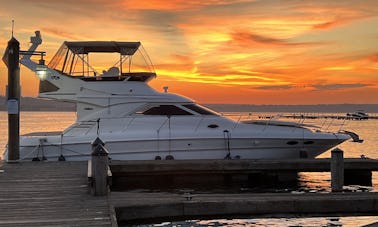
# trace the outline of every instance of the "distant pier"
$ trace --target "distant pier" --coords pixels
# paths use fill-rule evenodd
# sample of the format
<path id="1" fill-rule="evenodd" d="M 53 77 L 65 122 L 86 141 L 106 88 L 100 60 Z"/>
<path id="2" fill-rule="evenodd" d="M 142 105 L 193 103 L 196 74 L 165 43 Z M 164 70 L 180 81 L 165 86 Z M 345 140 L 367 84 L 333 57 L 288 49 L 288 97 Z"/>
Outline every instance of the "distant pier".
<path id="1" fill-rule="evenodd" d="M 317 113 L 294 113 L 290 114 L 287 114 L 279 115 L 280 118 L 303 119 L 328 119 L 347 120 L 355 120 L 359 121 L 359 120 L 363 121 L 368 120 L 376 120 L 378 119 L 378 115 L 369 115 L 368 119 L 360 119 L 356 117 L 339 114 L 335 114 Z M 261 114 L 257 114 L 259 119 L 268 119 L 275 118 L 275 116 Z"/>

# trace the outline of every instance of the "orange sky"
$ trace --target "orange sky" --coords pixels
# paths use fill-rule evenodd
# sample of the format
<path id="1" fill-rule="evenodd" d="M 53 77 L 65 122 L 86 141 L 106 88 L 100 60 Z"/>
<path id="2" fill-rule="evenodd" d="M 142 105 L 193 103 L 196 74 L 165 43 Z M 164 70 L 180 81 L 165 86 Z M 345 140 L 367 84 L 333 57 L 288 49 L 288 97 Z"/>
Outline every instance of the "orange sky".
<path id="1" fill-rule="evenodd" d="M 22 50 L 28 49 L 29 37 L 37 30 L 42 31 L 43 43 L 38 50 L 47 51 L 47 60 L 53 56 L 63 41 L 96 40 L 141 41 L 149 54 L 159 76 L 149 83 L 158 90 L 167 85 L 170 92 L 181 94 L 202 103 L 290 104 L 372 103 L 378 103 L 378 0 L 346 0 L 342 1 L 320 0 L 287 0 L 283 1 L 273 0 L 195 0 L 151 1 L 129 0 L 67 0 L 58 2 L 49 0 L 0 0 L 0 51 L 2 55 L 10 37 L 11 19 L 15 19 L 15 37 L 20 41 Z M 22 96 L 37 96 L 38 81 L 32 73 L 22 66 L 21 72 Z M 4 96 L 7 74 L 4 64 L 0 64 L 0 94 Z"/>

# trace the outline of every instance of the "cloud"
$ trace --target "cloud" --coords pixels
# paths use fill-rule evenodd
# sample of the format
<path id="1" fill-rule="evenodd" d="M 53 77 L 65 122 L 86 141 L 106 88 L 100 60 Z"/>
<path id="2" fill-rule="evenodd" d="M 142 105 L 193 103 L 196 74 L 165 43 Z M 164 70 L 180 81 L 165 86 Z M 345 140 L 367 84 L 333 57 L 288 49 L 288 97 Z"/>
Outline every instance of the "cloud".
<path id="1" fill-rule="evenodd" d="M 44 34 L 46 33 L 53 36 L 60 38 L 62 38 L 70 40 L 80 40 L 81 38 L 81 36 L 75 35 L 77 34 L 67 32 L 56 28 L 53 28 L 43 27 L 42 30 Z"/>
<path id="2" fill-rule="evenodd" d="M 347 89 L 358 88 L 362 88 L 371 86 L 371 84 L 356 83 L 353 83 L 349 84 L 321 84 L 313 85 L 316 91 L 327 90 L 334 90 Z"/>
<path id="3" fill-rule="evenodd" d="M 196 68 L 193 60 L 190 56 L 184 55 L 174 54 L 170 56 L 162 63 L 154 64 L 154 68 L 155 67 L 157 71 L 164 71 L 166 72 L 170 71 L 174 72 L 175 71 L 179 71 L 183 73 L 188 72 L 192 72 L 196 70 Z"/>
<path id="4" fill-rule="evenodd" d="M 343 23 L 339 21 L 329 21 L 327 22 L 322 23 L 318 24 L 315 24 L 313 27 L 313 29 L 329 29 L 341 24 Z"/>
<path id="5" fill-rule="evenodd" d="M 293 88 L 296 86 L 290 85 L 265 85 L 267 86 L 262 86 L 252 87 L 253 89 L 264 90 L 288 90 Z"/>
<path id="6" fill-rule="evenodd" d="M 205 1 L 201 0 L 172 0 L 168 1 L 154 0 L 145 1 L 135 0 L 128 0 L 126 1 L 118 1 L 118 4 L 124 8 L 130 10 L 161 10 L 166 11 L 197 10 L 204 7 L 211 6 L 220 6 L 234 4 L 240 2 L 244 2 L 247 0 L 209 0 Z"/>
<path id="7" fill-rule="evenodd" d="M 257 34 L 243 31 L 241 32 L 235 32 L 231 33 L 232 40 L 238 44 L 242 46 L 247 46 L 259 44 L 261 45 L 274 46 L 299 46 L 318 45 L 323 43 L 315 42 L 294 42 L 289 39 L 280 39 L 262 35 Z"/>
<path id="8" fill-rule="evenodd" d="M 378 62 L 378 54 L 372 54 L 374 55 L 371 55 L 367 58 L 371 61 L 374 62 Z"/>

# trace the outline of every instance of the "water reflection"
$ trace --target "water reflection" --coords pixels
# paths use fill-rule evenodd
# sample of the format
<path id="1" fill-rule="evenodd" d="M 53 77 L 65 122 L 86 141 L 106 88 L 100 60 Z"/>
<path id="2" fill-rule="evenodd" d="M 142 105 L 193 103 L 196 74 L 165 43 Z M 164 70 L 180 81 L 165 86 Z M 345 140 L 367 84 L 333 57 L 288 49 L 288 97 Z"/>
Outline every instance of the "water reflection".
<path id="1" fill-rule="evenodd" d="M 158 224 L 142 225 L 133 225 L 131 226 L 148 227 L 156 226 L 163 227 L 192 227 L 219 226 L 226 227 L 230 226 L 235 227 L 355 227 L 367 225 L 377 222 L 375 226 L 378 226 L 378 217 L 372 216 L 359 216 L 357 217 L 325 217 L 303 218 L 262 218 L 240 219 L 235 219 L 199 220 L 189 220 L 177 222 L 163 222 Z"/>
<path id="2" fill-rule="evenodd" d="M 298 174 L 298 190 L 300 191 L 313 192 L 329 192 L 331 191 L 330 187 L 331 181 L 331 177 L 329 172 L 301 172 L 299 173 Z"/>

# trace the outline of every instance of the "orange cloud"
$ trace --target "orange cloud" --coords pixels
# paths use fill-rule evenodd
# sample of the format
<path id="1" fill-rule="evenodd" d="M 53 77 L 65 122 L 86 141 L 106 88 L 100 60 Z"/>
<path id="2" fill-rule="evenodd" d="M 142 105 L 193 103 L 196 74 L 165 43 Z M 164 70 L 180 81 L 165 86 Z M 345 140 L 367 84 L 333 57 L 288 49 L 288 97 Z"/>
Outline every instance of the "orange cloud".
<path id="1" fill-rule="evenodd" d="M 314 25 L 313 28 L 316 29 L 328 29 L 336 26 L 342 24 L 342 22 L 338 21 L 328 21 L 330 22 L 326 22 Z"/>
<path id="2" fill-rule="evenodd" d="M 208 6 L 227 5 L 236 3 L 241 2 L 247 2 L 240 0 L 209 0 L 205 1 L 199 0 L 172 0 L 168 1 L 152 0 L 147 1 L 131 0 L 124 0 L 117 4 L 122 5 L 125 9 L 140 10 L 165 10 L 169 11 L 176 10 L 184 10 L 197 9 Z"/>
<path id="3" fill-rule="evenodd" d="M 373 62 L 377 62 L 378 64 L 378 54 L 374 54 L 370 56 L 369 55 L 368 59 Z"/>
<path id="4" fill-rule="evenodd" d="M 44 34 L 46 34 L 61 38 L 71 40 L 80 40 L 81 37 L 79 35 L 55 28 L 47 27 L 43 27 L 42 30 Z"/>
<path id="5" fill-rule="evenodd" d="M 244 46 L 249 46 L 251 47 L 257 44 L 269 46 L 299 46 L 318 45 L 322 43 L 311 42 L 313 43 L 295 42 L 291 41 L 288 39 L 281 39 L 265 36 L 247 32 L 235 32 L 231 34 L 231 35 L 233 39 L 233 42 L 239 43 L 239 45 Z"/>

